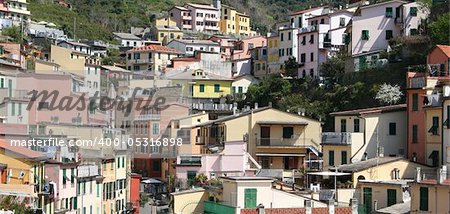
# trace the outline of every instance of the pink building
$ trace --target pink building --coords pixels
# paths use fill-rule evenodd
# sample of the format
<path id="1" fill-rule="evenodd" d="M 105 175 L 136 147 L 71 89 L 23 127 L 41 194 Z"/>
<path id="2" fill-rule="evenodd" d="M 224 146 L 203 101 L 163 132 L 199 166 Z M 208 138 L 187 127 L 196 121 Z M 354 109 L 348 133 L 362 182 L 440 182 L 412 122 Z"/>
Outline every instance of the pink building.
<path id="1" fill-rule="evenodd" d="M 13 117 L 19 117 L 22 122 L 34 125 L 41 122 L 65 124 L 77 124 L 102 125 L 106 123 L 105 114 L 89 108 L 89 96 L 78 92 L 80 80 L 71 75 L 47 74 L 40 74 L 22 73 L 17 76 L 17 83 L 16 90 L 21 97 L 17 97 L 10 100 L 9 104 L 6 108 L 6 111 L 9 112 L 8 116 Z M 36 91 L 36 95 L 44 91 L 48 92 L 48 99 L 43 100 L 43 96 L 38 97 L 36 101 L 31 105 L 30 110 L 26 110 L 32 96 L 26 94 L 32 91 Z M 77 106 L 83 109 L 72 108 L 72 109 L 65 108 L 71 98 L 70 106 Z M 53 104 L 51 92 L 58 93 Z M 79 99 L 79 104 L 75 104 Z"/>
<path id="2" fill-rule="evenodd" d="M 250 50 L 257 47 L 262 47 L 267 45 L 267 38 L 263 36 L 254 36 L 256 37 L 251 37 L 245 38 L 234 43 L 234 47 L 232 51 L 232 60 L 236 60 L 243 59 L 251 58 L 251 54 Z"/>
<path id="3" fill-rule="evenodd" d="M 234 42 L 237 40 L 223 36 L 214 35 L 207 40 L 209 40 L 219 43 L 221 48 L 220 51 L 222 61 L 223 60 L 231 60 L 232 55 L 234 47 Z"/>
<path id="4" fill-rule="evenodd" d="M 182 7 L 176 6 L 169 10 L 169 15 L 177 24 L 180 29 L 198 31 L 202 31 L 214 33 L 219 31 L 220 11 L 216 8 L 212 6 L 204 4 L 197 4 L 189 3 Z"/>
<path id="5" fill-rule="evenodd" d="M 224 142 L 224 147 L 222 151 L 212 154 L 191 155 L 185 154 L 177 156 L 176 171 L 177 178 L 184 180 L 192 180 L 196 175 L 203 174 L 210 178 L 217 178 L 223 176 L 243 176 L 254 175 L 255 168 L 249 167 L 252 165 L 259 167 L 259 166 L 251 157 L 247 152 L 247 147 L 246 142 L 240 141 Z"/>

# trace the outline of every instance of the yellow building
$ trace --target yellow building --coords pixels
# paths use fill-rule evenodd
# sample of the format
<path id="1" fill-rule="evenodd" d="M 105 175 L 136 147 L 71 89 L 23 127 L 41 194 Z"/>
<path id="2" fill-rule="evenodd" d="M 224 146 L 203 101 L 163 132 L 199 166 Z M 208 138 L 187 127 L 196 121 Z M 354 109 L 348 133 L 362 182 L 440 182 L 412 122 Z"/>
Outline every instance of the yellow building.
<path id="1" fill-rule="evenodd" d="M 279 73 L 280 72 L 279 55 L 278 46 L 279 48 L 278 39 L 278 35 L 276 34 L 269 34 L 267 37 L 268 48 L 267 65 L 267 69 L 269 74 L 275 73 Z"/>
<path id="2" fill-rule="evenodd" d="M 402 157 L 379 157 L 338 166 L 337 169 L 338 172 L 351 173 L 351 180 L 353 183 L 353 187 L 357 186 L 360 180 L 383 180 L 414 179 L 416 175 L 415 169 L 418 167 L 421 167 L 426 170 L 432 169 L 426 166 L 416 163 L 412 162 Z M 332 168 L 333 169 L 329 169 L 333 171 L 336 169 Z"/>
<path id="3" fill-rule="evenodd" d="M 103 184 L 102 191 L 103 189 L 102 204 L 102 209 L 104 213 L 115 213 L 116 195 L 115 187 L 116 179 L 116 166 L 115 168 L 116 163 L 116 159 L 112 156 L 108 158 L 104 158 L 102 162 L 102 170 Z"/>
<path id="4" fill-rule="evenodd" d="M 219 23 L 220 31 L 225 34 L 233 34 L 249 36 L 252 34 L 250 26 L 250 16 L 243 13 L 239 13 L 236 9 L 227 5 L 222 5 L 221 10 L 221 19 Z"/>
<path id="5" fill-rule="evenodd" d="M 85 75 L 85 70 L 84 72 L 86 58 L 88 57 L 88 54 L 78 51 L 53 45 L 51 45 L 51 51 L 50 62 L 60 65 L 59 69 L 62 71 L 72 73 L 82 77 L 86 76 Z"/>
<path id="6" fill-rule="evenodd" d="M 191 72 L 184 72 L 168 78 L 172 80 L 172 85 L 178 85 L 182 86 L 182 92 L 184 97 L 197 98 L 202 99 L 209 98 L 219 98 L 224 97 L 231 94 L 232 79 L 207 72 L 203 70 L 199 69 Z"/>
<path id="7" fill-rule="evenodd" d="M 442 115 L 442 106 L 439 102 L 439 106 L 435 106 L 431 105 L 427 106 L 424 106 L 425 114 L 426 130 L 425 138 L 426 136 L 426 164 L 436 167 L 439 166 L 442 160 L 442 130 L 444 122 Z"/>
<path id="8" fill-rule="evenodd" d="M 292 171 L 297 169 L 308 168 L 308 161 L 314 161 L 318 158 L 320 147 L 321 122 L 297 114 L 293 114 L 274 109 L 270 107 L 263 107 L 246 111 L 233 115 L 214 120 L 198 125 L 201 129 L 200 134 L 200 144 L 207 145 L 218 145 L 228 141 L 241 141 L 244 139 L 248 144 L 248 151 L 262 166 L 267 171 L 274 169 L 287 171 L 282 175 L 287 177 L 292 176 Z M 202 153 L 208 153 L 206 149 Z"/>
<path id="9" fill-rule="evenodd" d="M 34 208 L 42 208 L 46 210 L 50 207 L 54 207 L 52 203 L 49 202 L 44 194 L 43 185 L 45 181 L 45 174 L 43 161 L 48 159 L 44 153 L 38 152 L 22 147 L 19 145 L 12 145 L 4 141 L 0 141 L 0 193 L 13 196 L 23 196 L 28 199 L 30 199 L 28 205 Z M 38 192 L 35 192 L 35 185 L 39 183 Z M 45 192 L 46 194 L 50 194 L 50 192 Z"/>
<path id="10" fill-rule="evenodd" d="M 433 214 L 450 213 L 450 179 L 447 167 L 443 166 L 438 172 L 429 170 L 424 170 L 421 168 L 417 170 L 417 177 L 416 181 L 411 186 L 411 206 L 410 213 L 428 213 Z"/>
<path id="11" fill-rule="evenodd" d="M 208 200 L 208 198 L 209 194 L 202 188 L 198 188 L 200 189 L 195 189 L 176 192 L 170 193 L 173 203 L 173 213 L 177 214 L 192 213 L 203 213 L 204 211 L 204 204 L 203 202 Z"/>
<path id="12" fill-rule="evenodd" d="M 182 53 L 177 50 L 173 48 L 159 45 L 150 45 L 142 47 L 137 47 L 127 51 L 127 69 L 133 71 L 133 79 L 159 79 L 161 72 L 164 72 L 167 66 L 171 65 L 171 59 L 180 56 Z"/>
<path id="13" fill-rule="evenodd" d="M 155 24 L 155 25 L 152 29 L 153 40 L 159 41 L 160 42 L 164 45 L 165 45 L 169 42 L 174 39 L 181 39 L 183 36 L 183 32 L 177 27 L 176 22 L 171 18 L 167 17 L 164 17 L 156 19 Z"/>

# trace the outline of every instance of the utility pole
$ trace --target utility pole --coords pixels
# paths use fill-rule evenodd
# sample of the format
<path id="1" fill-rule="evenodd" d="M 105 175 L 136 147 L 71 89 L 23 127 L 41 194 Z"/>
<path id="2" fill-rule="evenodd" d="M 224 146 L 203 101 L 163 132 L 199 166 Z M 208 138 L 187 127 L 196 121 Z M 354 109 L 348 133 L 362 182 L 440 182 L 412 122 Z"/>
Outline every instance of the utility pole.
<path id="1" fill-rule="evenodd" d="M 73 39 L 76 40 L 76 17 L 74 17 L 73 26 Z"/>

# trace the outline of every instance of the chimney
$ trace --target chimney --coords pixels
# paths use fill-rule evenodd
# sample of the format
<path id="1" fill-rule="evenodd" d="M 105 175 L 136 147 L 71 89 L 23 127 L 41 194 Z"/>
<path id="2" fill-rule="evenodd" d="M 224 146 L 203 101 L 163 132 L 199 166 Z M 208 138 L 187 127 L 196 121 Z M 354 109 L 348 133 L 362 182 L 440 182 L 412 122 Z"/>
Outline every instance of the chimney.
<path id="1" fill-rule="evenodd" d="M 439 183 L 442 184 L 444 183 L 447 178 L 447 165 L 446 167 L 445 165 L 441 167 L 443 168 L 439 170 Z"/>
<path id="2" fill-rule="evenodd" d="M 263 204 L 260 204 L 257 206 L 258 214 L 265 214 L 265 209 Z"/>
<path id="3" fill-rule="evenodd" d="M 350 204 L 352 211 L 351 213 L 354 214 L 358 214 L 358 200 L 356 198 L 352 198 L 350 201 Z"/>
<path id="4" fill-rule="evenodd" d="M 335 214 L 335 201 L 334 199 L 330 199 L 328 202 L 328 213 L 331 214 Z"/>
<path id="5" fill-rule="evenodd" d="M 312 207 L 311 200 L 305 200 L 305 204 L 306 212 L 304 213 L 308 214 L 312 214 L 312 209 L 311 205 Z"/>
<path id="6" fill-rule="evenodd" d="M 416 169 L 416 182 L 421 182 L 421 177 L 422 179 L 421 175 L 422 177 L 421 173 L 421 169 L 422 168 L 418 167 Z"/>

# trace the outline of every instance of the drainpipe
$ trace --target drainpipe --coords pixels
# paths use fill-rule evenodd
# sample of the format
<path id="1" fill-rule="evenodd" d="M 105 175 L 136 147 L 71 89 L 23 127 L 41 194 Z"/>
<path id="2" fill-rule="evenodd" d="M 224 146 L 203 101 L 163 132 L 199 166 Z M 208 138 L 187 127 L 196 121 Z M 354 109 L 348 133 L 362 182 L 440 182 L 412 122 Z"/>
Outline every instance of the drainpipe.
<path id="1" fill-rule="evenodd" d="M 354 161 L 352 161 L 355 156 L 363 149 L 366 144 L 366 118 L 359 116 L 356 117 L 363 120 L 364 120 L 363 138 L 363 144 L 355 153 L 350 159 L 350 163 L 352 162 Z"/>

